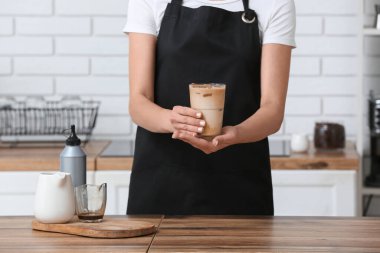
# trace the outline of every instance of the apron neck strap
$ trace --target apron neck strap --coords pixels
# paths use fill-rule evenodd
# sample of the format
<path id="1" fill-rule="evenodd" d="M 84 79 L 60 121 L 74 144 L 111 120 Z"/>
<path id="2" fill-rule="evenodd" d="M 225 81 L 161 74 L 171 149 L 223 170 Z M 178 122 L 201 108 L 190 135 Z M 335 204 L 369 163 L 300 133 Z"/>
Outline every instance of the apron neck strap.
<path id="1" fill-rule="evenodd" d="M 255 14 L 253 10 L 249 9 L 249 0 L 242 0 L 243 2 L 245 17 L 249 19 L 253 19 L 255 16 Z"/>
<path id="2" fill-rule="evenodd" d="M 182 0 L 172 0 L 172 3 L 179 5 L 182 5 Z"/>

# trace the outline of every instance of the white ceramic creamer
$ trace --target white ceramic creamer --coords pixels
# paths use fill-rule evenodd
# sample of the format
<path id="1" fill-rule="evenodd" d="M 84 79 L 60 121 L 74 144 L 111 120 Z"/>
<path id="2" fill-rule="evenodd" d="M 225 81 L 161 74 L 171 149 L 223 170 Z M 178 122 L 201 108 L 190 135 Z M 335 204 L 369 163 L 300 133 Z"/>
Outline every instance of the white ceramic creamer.
<path id="1" fill-rule="evenodd" d="M 59 172 L 57 173 L 41 173 L 39 176 L 37 188 L 35 198 L 35 202 L 34 213 L 37 220 L 43 223 L 65 223 L 71 220 L 75 214 L 75 203 L 74 190 L 70 173 Z"/>

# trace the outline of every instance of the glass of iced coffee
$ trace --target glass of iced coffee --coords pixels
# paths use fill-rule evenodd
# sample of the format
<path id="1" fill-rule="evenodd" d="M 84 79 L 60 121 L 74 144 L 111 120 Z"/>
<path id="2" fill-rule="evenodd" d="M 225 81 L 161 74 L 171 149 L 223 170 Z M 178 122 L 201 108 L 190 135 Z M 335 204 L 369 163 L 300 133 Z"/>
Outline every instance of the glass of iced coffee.
<path id="1" fill-rule="evenodd" d="M 223 119 L 225 96 L 226 85 L 224 84 L 210 83 L 212 84 L 197 84 L 193 83 L 189 85 L 190 96 L 190 100 L 191 108 L 201 112 L 205 121 L 206 121 L 206 125 L 203 132 L 200 136 L 205 139 L 212 140 L 213 137 L 221 134 Z"/>

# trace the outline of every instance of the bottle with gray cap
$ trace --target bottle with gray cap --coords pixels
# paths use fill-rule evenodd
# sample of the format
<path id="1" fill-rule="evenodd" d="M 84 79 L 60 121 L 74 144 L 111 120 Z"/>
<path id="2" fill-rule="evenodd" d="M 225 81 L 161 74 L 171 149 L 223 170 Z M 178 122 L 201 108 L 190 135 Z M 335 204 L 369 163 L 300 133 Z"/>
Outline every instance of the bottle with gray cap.
<path id="1" fill-rule="evenodd" d="M 60 171 L 72 174 L 71 175 L 74 187 L 86 184 L 86 153 L 80 148 L 81 140 L 77 136 L 75 130 L 75 125 L 71 125 L 71 131 L 70 135 L 66 141 L 66 145 L 64 149 L 60 155 Z"/>

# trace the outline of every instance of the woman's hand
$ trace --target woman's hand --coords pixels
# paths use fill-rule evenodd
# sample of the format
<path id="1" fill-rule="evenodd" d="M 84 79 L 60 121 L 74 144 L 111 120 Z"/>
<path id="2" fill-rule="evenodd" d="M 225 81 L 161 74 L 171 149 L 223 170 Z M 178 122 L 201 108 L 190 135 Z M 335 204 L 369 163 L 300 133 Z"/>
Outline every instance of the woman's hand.
<path id="1" fill-rule="evenodd" d="M 172 138 L 181 140 L 188 143 L 194 147 L 202 151 L 207 154 L 211 154 L 228 146 L 233 145 L 237 143 L 237 128 L 232 126 L 227 126 L 222 129 L 222 134 L 218 136 L 214 137 L 212 141 L 208 141 L 206 140 L 187 133 L 186 131 L 174 131 Z"/>
<path id="2" fill-rule="evenodd" d="M 180 132 L 188 135 L 193 137 L 203 132 L 206 123 L 202 118 L 201 120 L 202 115 L 201 113 L 191 108 L 187 107 L 178 106 L 174 106 L 169 115 L 169 120 L 172 128 L 172 132 Z"/>

